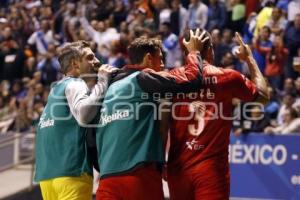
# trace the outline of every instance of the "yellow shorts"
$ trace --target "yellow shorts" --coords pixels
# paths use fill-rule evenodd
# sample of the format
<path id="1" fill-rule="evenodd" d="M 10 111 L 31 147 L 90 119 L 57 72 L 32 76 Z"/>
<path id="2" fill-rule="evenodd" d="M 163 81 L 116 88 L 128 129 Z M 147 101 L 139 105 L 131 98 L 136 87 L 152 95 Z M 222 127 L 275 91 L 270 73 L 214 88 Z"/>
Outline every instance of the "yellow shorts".
<path id="1" fill-rule="evenodd" d="M 40 184 L 42 195 L 44 200 L 92 200 L 93 179 L 90 175 L 84 174 L 79 177 L 62 177 L 41 181 Z"/>

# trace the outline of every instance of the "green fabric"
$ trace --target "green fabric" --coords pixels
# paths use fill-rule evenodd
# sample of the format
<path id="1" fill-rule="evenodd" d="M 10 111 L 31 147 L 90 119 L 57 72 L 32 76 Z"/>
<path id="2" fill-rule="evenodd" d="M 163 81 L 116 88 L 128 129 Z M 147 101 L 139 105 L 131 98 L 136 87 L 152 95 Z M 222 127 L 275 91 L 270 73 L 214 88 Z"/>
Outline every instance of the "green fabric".
<path id="1" fill-rule="evenodd" d="M 234 6 L 232 12 L 232 21 L 236 21 L 241 19 L 245 17 L 245 13 L 246 9 L 244 4 L 238 4 Z"/>
<path id="2" fill-rule="evenodd" d="M 87 163 L 87 159 L 85 141 L 85 129 L 79 126 L 77 122 L 71 113 L 65 95 L 65 88 L 70 81 L 83 81 L 82 79 L 68 78 L 64 79 L 53 86 L 49 95 L 47 104 L 44 110 L 37 126 L 36 147 L 36 166 L 35 181 L 40 182 L 38 181 L 49 179 L 65 176 L 79 176 L 84 172 L 92 174 L 92 168 Z"/>
<path id="3" fill-rule="evenodd" d="M 161 136 L 159 135 L 158 124 L 154 119 L 155 103 L 142 97 L 143 91 L 138 85 L 136 77 L 140 72 L 134 72 L 134 73 L 121 80 L 117 81 L 110 86 L 103 101 L 103 109 L 99 121 L 100 126 L 97 130 L 96 136 L 97 140 L 98 160 L 100 167 L 100 174 L 101 176 L 124 172 L 131 169 L 141 162 L 154 162 L 163 163 L 164 159 Z"/>

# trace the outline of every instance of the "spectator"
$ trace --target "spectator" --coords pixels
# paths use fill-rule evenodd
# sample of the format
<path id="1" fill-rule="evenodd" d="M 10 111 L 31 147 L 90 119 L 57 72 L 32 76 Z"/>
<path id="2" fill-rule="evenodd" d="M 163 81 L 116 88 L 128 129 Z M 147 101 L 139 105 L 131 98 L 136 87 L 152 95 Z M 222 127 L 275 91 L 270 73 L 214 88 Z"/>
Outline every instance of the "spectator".
<path id="1" fill-rule="evenodd" d="M 251 108 L 250 115 L 244 116 L 247 117 L 243 120 L 242 125 L 242 126 L 234 131 L 234 134 L 237 136 L 241 134 L 242 133 L 261 132 L 263 132 L 265 128 L 269 125 L 270 122 L 269 115 L 263 112 L 261 106 L 253 106 L 255 107 Z"/>
<path id="2" fill-rule="evenodd" d="M 272 45 L 271 48 L 267 47 L 263 47 L 259 45 L 258 40 L 254 45 L 258 52 L 264 55 L 266 55 L 266 63 L 265 74 L 268 78 L 269 82 L 272 87 L 281 89 L 282 87 L 283 68 L 288 55 L 288 51 L 283 45 L 283 40 L 282 38 L 279 34 L 277 37 L 276 35 Z"/>
<path id="3" fill-rule="evenodd" d="M 233 38 L 232 31 L 229 29 L 224 29 L 222 33 L 222 40 L 221 42 L 224 47 L 227 50 L 225 51 L 231 52 L 233 47 L 235 46 L 235 45 L 232 38 Z"/>
<path id="4" fill-rule="evenodd" d="M 48 51 L 44 58 L 37 64 L 37 71 L 38 69 L 41 73 L 42 78 L 41 80 L 44 84 L 48 86 L 53 82 L 57 80 L 57 78 L 60 67 L 57 57 L 56 52 L 56 48 L 54 44 L 49 44 L 48 47 Z"/>
<path id="5" fill-rule="evenodd" d="M 272 2 L 268 2 L 262 9 L 258 14 L 256 18 L 256 27 L 254 32 L 254 36 L 256 37 L 258 36 L 261 29 L 263 28 L 270 17 L 271 16 L 274 4 Z"/>
<path id="6" fill-rule="evenodd" d="M 284 116 L 287 110 L 291 108 L 293 108 L 293 106 L 295 102 L 295 93 L 294 93 L 290 92 L 292 93 L 288 93 L 283 97 L 283 101 L 281 106 L 279 110 L 279 112 L 277 118 L 277 124 L 279 125 L 283 125 L 284 123 Z"/>
<path id="7" fill-rule="evenodd" d="M 34 73 L 36 70 L 36 61 L 35 57 L 30 57 L 26 59 L 23 71 L 23 75 L 21 76 L 26 77 L 32 78 Z"/>
<path id="8" fill-rule="evenodd" d="M 232 9 L 231 22 L 231 30 L 235 31 L 242 32 L 244 21 L 245 23 L 246 12 L 246 8 L 244 4 L 243 4 L 241 0 L 233 0 L 231 1 L 232 5 Z"/>
<path id="9" fill-rule="evenodd" d="M 180 47 L 180 43 L 178 38 L 175 34 L 171 32 L 171 27 L 170 23 L 166 22 L 162 24 L 161 28 L 162 42 L 163 50 L 165 53 L 165 67 L 167 68 L 171 68 L 181 66 L 182 63 L 181 58 L 182 60 L 182 56 Z"/>
<path id="10" fill-rule="evenodd" d="M 212 41 L 214 52 L 214 57 L 215 57 L 214 61 L 216 66 L 220 66 L 220 63 L 222 59 L 223 55 L 224 55 L 228 52 L 230 52 L 230 49 L 227 49 L 226 46 L 222 43 L 221 38 L 221 33 L 219 29 L 214 29 L 211 33 Z"/>
<path id="11" fill-rule="evenodd" d="M 25 98 L 26 94 L 26 92 L 23 87 L 22 82 L 19 80 L 15 80 L 12 85 L 11 90 L 11 95 L 16 98 L 16 100 L 20 101 L 21 99 Z"/>
<path id="12" fill-rule="evenodd" d="M 270 118 L 270 120 L 275 120 L 278 114 L 278 113 L 280 106 L 278 99 L 277 95 L 276 97 L 276 92 L 273 88 L 269 86 L 268 88 L 270 96 L 270 100 L 265 106 L 264 110 L 266 115 L 268 115 Z"/>
<path id="13" fill-rule="evenodd" d="M 26 10 L 27 8 L 29 12 L 27 13 L 28 15 L 28 20 L 30 21 L 29 25 L 30 25 L 32 30 L 36 30 L 40 29 L 40 4 L 33 4 L 35 5 L 24 7 L 26 7 Z"/>
<path id="14" fill-rule="evenodd" d="M 110 57 L 109 55 L 107 63 L 111 66 L 113 66 L 119 68 L 123 67 L 125 64 L 125 59 L 123 55 L 119 50 L 118 48 L 120 44 L 119 45 L 119 41 L 116 41 L 112 43 L 111 49 L 110 53 L 111 51 Z"/>
<path id="15" fill-rule="evenodd" d="M 289 51 L 288 60 L 286 69 L 285 74 L 286 77 L 296 78 L 299 74 L 293 68 L 293 61 L 294 57 L 299 56 L 298 54 L 300 47 L 300 13 L 295 16 L 294 23 L 286 29 L 285 35 L 284 37 L 285 45 Z"/>
<path id="16" fill-rule="evenodd" d="M 86 14 L 86 10 L 84 9 L 81 17 L 80 20 L 81 25 L 85 31 L 90 37 L 93 41 L 97 43 L 99 54 L 100 52 L 101 56 L 106 57 L 109 55 L 109 51 L 112 43 L 114 40 L 118 40 L 120 36 L 116 29 L 114 28 L 108 28 L 104 22 L 105 21 L 97 21 L 95 20 L 90 23 L 92 24 L 90 24 L 85 16 Z"/>
<path id="17" fill-rule="evenodd" d="M 170 19 L 171 11 L 170 7 L 166 0 L 157 0 L 156 4 L 160 11 L 159 14 L 159 24 L 158 29 L 160 29 L 161 25 L 166 22 L 170 23 Z"/>
<path id="18" fill-rule="evenodd" d="M 291 0 L 288 4 L 288 21 L 291 22 L 295 20 L 296 16 L 300 14 L 300 1 L 298 0 Z"/>
<path id="19" fill-rule="evenodd" d="M 49 43 L 53 43 L 57 45 L 59 43 L 55 40 L 53 31 L 50 29 L 50 25 L 48 20 L 47 19 L 43 19 L 41 22 L 41 29 L 37 31 L 36 31 L 29 37 L 28 41 L 27 41 L 29 45 L 35 45 L 36 48 L 38 53 L 41 55 L 45 55 L 47 52 Z"/>
<path id="20" fill-rule="evenodd" d="M 232 53 L 231 52 L 227 52 L 226 54 L 225 52 L 225 56 L 224 54 L 221 60 L 220 66 L 224 67 L 222 68 L 235 69 L 234 57 Z"/>
<path id="21" fill-rule="evenodd" d="M 189 5 L 188 12 L 188 22 L 187 26 L 189 29 L 204 28 L 206 26 L 208 18 L 208 7 L 200 0 L 191 0 Z"/>
<path id="22" fill-rule="evenodd" d="M 40 83 L 42 79 L 42 75 L 41 71 L 36 71 L 33 75 L 33 79 L 32 80 L 34 84 Z"/>
<path id="23" fill-rule="evenodd" d="M 12 28 L 13 36 L 13 38 L 15 38 L 18 44 L 23 47 L 27 42 L 27 40 L 30 35 L 31 34 L 34 27 L 31 24 L 28 15 L 25 10 L 26 9 L 21 6 L 16 6 L 11 8 L 11 15 L 8 16 L 8 19 L 10 24 Z"/>
<path id="24" fill-rule="evenodd" d="M 274 7 L 272 11 L 272 13 L 270 19 L 266 22 L 265 26 L 267 26 L 271 29 L 271 33 L 270 40 L 273 42 L 275 38 L 275 36 L 282 35 L 285 29 L 287 24 L 287 20 L 285 18 L 282 14 L 282 13 L 281 9 Z"/>
<path id="25" fill-rule="evenodd" d="M 122 22 L 126 20 L 127 15 L 127 11 L 125 6 L 124 1 L 118 0 L 120 1 L 116 1 L 116 4 L 114 10 L 110 16 L 111 20 L 112 19 L 114 26 L 119 27 L 121 23 Z"/>
<path id="26" fill-rule="evenodd" d="M 186 27 L 188 14 L 186 9 L 180 4 L 180 0 L 173 0 L 171 3 L 171 5 L 172 11 L 170 15 L 170 19 L 171 29 L 173 33 L 180 37 L 181 36 L 183 36 L 184 32 Z"/>
<path id="27" fill-rule="evenodd" d="M 271 127 L 271 126 L 265 128 L 264 132 L 268 134 L 272 134 L 285 135 L 293 133 L 299 133 L 300 131 L 300 119 L 296 110 L 292 108 L 287 108 L 283 114 L 283 124 L 275 127 Z"/>
<path id="28" fill-rule="evenodd" d="M 288 5 L 290 0 L 279 0 L 276 5 L 276 7 L 282 10 L 284 16 L 287 16 L 288 10 Z"/>
<path id="29" fill-rule="evenodd" d="M 89 11 L 88 16 L 89 14 L 89 19 L 101 21 L 103 21 L 109 17 L 112 12 L 113 14 L 114 7 L 115 9 L 113 1 L 96 0 L 98 1 L 93 1 L 94 3 L 94 5 L 91 10 L 87 10 Z"/>
<path id="30" fill-rule="evenodd" d="M 254 31 L 256 26 L 256 22 L 257 14 L 254 12 L 252 13 L 248 16 L 247 20 L 244 25 L 243 30 L 243 38 L 244 42 L 248 44 L 252 43 L 252 40 L 254 35 Z"/>
<path id="31" fill-rule="evenodd" d="M 258 51 L 259 48 L 270 48 L 272 47 L 272 43 L 269 38 L 270 38 L 271 31 L 269 27 L 265 26 L 261 29 L 261 30 L 258 37 L 255 37 L 253 43 L 255 44 L 254 46 L 253 55 L 260 69 L 263 73 L 265 72 L 266 62 L 266 54 Z"/>
<path id="32" fill-rule="evenodd" d="M 280 94 L 281 96 L 279 97 L 284 97 L 286 95 L 291 93 L 295 93 L 295 86 L 292 78 L 286 78 L 284 81 L 283 89 Z"/>
<path id="33" fill-rule="evenodd" d="M 147 19 L 146 15 L 146 11 L 142 8 L 139 8 L 136 12 L 136 16 L 135 18 L 130 24 L 128 28 L 131 30 L 135 30 L 138 27 L 140 27 L 151 30 L 154 30 L 154 21 L 151 19 Z"/>
<path id="34" fill-rule="evenodd" d="M 219 0 L 209 0 L 208 13 L 208 21 L 206 27 L 206 28 L 209 32 L 213 30 L 214 29 L 219 29 L 221 30 L 225 27 L 227 16 L 225 5 Z"/>
<path id="35" fill-rule="evenodd" d="M 22 68 L 24 60 L 24 56 L 21 48 L 13 37 L 12 30 L 11 28 L 7 26 L 2 30 L 2 40 L 0 40 L 0 75 L 0 80 L 7 79 L 11 81 L 15 78 L 21 78 L 22 74 Z"/>
<path id="36" fill-rule="evenodd" d="M 15 119 L 15 122 L 13 128 L 14 131 L 21 132 L 27 131 L 30 127 L 32 122 L 30 118 L 29 117 L 27 105 L 27 102 L 24 100 L 20 100 L 19 103 L 17 110 L 17 115 Z"/>
<path id="37" fill-rule="evenodd" d="M 53 15 L 52 11 L 51 6 L 49 6 L 43 5 L 40 9 L 40 18 L 45 19 L 52 19 Z"/>

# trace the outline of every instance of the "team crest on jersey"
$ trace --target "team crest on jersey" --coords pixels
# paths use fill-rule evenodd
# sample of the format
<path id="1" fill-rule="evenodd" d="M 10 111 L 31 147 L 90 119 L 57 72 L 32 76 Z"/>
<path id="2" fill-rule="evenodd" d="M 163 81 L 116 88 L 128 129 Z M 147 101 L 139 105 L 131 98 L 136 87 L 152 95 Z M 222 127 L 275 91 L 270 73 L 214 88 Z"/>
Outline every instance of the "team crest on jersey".
<path id="1" fill-rule="evenodd" d="M 187 141 L 186 144 L 188 149 L 193 151 L 194 149 L 194 151 L 201 150 L 206 146 L 199 144 L 197 140 L 195 140 L 195 138 L 191 141 Z"/>

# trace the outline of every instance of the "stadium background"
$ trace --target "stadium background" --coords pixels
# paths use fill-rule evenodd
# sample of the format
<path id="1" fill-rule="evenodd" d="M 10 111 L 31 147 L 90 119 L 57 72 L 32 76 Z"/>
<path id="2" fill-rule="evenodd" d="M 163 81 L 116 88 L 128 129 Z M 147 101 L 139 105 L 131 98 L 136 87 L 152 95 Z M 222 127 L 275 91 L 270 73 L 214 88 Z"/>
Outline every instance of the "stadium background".
<path id="1" fill-rule="evenodd" d="M 79 40 L 90 41 L 96 56 L 104 62 L 119 68 L 128 62 L 126 47 L 133 39 L 142 35 L 162 38 L 166 70 L 181 65 L 183 60 L 181 39 L 187 28 L 203 27 L 211 32 L 215 53 L 215 65 L 226 68 L 233 68 L 248 76 L 247 66 L 234 56 L 236 44 L 233 37 L 235 31 L 242 33 L 244 41 L 252 46 L 256 61 L 270 84 L 271 101 L 262 110 L 254 106 L 247 108 L 237 100 L 232 101 L 236 106 L 235 112 L 237 116 L 246 109 L 251 116 L 264 116 L 257 120 L 248 120 L 241 117 L 233 121 L 231 152 L 230 160 L 232 169 L 232 199 L 250 198 L 263 199 L 300 199 L 300 149 L 299 145 L 300 121 L 299 115 L 300 97 L 300 79 L 299 75 L 300 65 L 300 0 L 202 0 L 107 0 L 46 0 L 42 1 L 28 0 L 0 0 L 0 199 L 41 199 L 35 195 L 40 192 L 32 182 L 32 170 L 35 132 L 34 127 L 46 103 L 51 83 L 62 77 L 57 59 L 57 52 L 64 43 Z M 290 115 L 291 120 L 287 121 L 285 115 Z"/>

